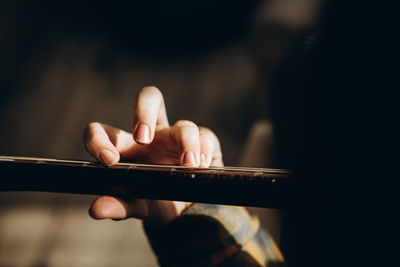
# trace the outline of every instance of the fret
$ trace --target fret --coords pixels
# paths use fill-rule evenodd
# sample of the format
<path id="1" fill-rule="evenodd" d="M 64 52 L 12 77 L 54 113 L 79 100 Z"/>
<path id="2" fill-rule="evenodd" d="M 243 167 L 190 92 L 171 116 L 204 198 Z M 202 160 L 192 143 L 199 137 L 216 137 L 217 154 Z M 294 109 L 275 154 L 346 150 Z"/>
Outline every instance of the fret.
<path id="1" fill-rule="evenodd" d="M 129 171 L 135 170 L 136 166 L 134 164 L 130 164 L 127 169 Z"/>

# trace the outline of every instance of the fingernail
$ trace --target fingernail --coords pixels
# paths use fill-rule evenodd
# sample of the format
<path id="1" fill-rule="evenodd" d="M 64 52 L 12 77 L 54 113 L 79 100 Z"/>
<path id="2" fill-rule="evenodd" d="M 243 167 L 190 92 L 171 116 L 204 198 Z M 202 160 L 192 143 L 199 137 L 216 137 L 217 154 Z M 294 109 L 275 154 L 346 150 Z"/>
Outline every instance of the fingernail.
<path id="1" fill-rule="evenodd" d="M 200 160 L 201 160 L 201 164 L 202 166 L 206 166 L 207 164 L 206 157 L 204 153 L 201 153 Z"/>
<path id="2" fill-rule="evenodd" d="M 114 162 L 116 158 L 114 154 L 110 151 L 106 149 L 105 149 L 101 151 L 100 156 L 103 162 L 104 163 L 108 165 L 112 165 Z"/>
<path id="3" fill-rule="evenodd" d="M 194 154 L 192 151 L 189 151 L 185 152 L 185 153 L 183 157 L 183 165 L 186 166 L 195 166 L 196 164 L 196 162 Z"/>
<path id="4" fill-rule="evenodd" d="M 145 124 L 140 124 L 137 129 L 136 131 L 135 140 L 136 141 L 139 143 L 141 143 L 145 144 L 150 142 L 150 134 L 149 127 Z"/>

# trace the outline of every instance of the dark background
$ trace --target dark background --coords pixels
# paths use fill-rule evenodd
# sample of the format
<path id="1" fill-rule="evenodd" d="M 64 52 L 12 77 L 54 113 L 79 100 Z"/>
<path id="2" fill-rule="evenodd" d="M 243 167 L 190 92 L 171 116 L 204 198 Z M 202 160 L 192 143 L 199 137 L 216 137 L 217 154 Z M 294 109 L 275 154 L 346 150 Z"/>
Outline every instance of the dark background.
<path id="1" fill-rule="evenodd" d="M 165 1 L 133 2 L 127 5 L 122 1 L 113 2 L 93 1 L 43 1 L 36 3 L 21 1 L 3 2 L 1 35 L 1 120 L 6 127 L 1 128 L 2 143 L 0 149 L 1 154 L 43 156 L 67 158 L 88 158 L 81 145 L 81 131 L 89 121 L 102 121 L 130 131 L 132 121 L 131 115 L 136 94 L 145 85 L 155 85 L 163 91 L 171 124 L 180 119 L 188 119 L 211 128 L 220 136 L 226 165 L 237 165 L 252 123 L 258 119 L 271 119 L 269 96 L 270 77 L 286 50 L 298 36 L 312 27 L 317 13 L 317 1 L 308 0 L 295 3 L 278 3 L 274 1 L 251 1 L 246 3 L 223 1 L 200 1 L 189 4 L 184 1 Z"/>
<path id="2" fill-rule="evenodd" d="M 89 1 L 82 3 L 78 1 L 3 1 L 0 10 L 0 88 L 2 96 L 0 100 L 0 154 L 5 155 L 90 159 L 83 146 L 82 131 L 89 121 L 101 121 L 129 131 L 132 124 L 132 111 L 135 97 L 141 88 L 148 85 L 157 86 L 164 94 L 170 123 L 180 119 L 187 119 L 213 129 L 220 139 L 226 165 L 240 165 L 298 169 L 298 138 L 310 138 L 308 126 L 306 133 L 298 127 L 307 109 L 313 107 L 315 95 L 305 98 L 308 89 L 297 85 L 309 83 L 308 68 L 314 56 L 315 46 L 319 39 L 321 10 L 319 1 L 310 0 L 294 1 L 271 1 L 155 1 L 126 3 L 122 1 Z M 0 263 L 9 266 L 111 266 L 155 266 L 155 259 L 136 220 L 121 222 L 93 222 L 85 213 L 93 197 L 22 193 L 1 193 L 0 198 Z M 274 128 L 274 148 L 264 148 L 272 153 L 265 160 L 243 159 L 252 125 L 261 120 L 268 123 Z M 289 261 L 296 243 L 287 244 L 293 237 L 289 229 L 282 237 L 280 227 L 271 222 L 267 226 L 281 245 Z"/>

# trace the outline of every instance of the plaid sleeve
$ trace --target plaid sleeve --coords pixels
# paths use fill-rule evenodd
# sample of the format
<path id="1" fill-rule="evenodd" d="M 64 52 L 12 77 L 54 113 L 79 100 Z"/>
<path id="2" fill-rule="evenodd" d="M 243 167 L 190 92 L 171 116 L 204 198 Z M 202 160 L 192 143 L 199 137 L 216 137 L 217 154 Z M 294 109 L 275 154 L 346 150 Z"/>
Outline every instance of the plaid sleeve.
<path id="1" fill-rule="evenodd" d="M 285 266 L 282 256 L 274 241 L 271 238 L 260 226 L 258 218 L 250 215 L 245 208 L 221 205 L 199 204 L 194 204 L 172 223 L 164 226 L 157 226 L 144 223 L 144 227 L 151 245 L 158 258 L 159 264 L 164 267 L 171 266 L 250 266 Z"/>

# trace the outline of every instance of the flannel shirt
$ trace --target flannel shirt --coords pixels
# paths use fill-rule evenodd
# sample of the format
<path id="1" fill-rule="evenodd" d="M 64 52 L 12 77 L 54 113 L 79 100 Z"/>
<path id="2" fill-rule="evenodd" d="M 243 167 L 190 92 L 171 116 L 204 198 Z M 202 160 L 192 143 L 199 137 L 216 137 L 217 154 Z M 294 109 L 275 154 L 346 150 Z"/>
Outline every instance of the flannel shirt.
<path id="1" fill-rule="evenodd" d="M 265 266 L 285 266 L 284 260 L 280 251 L 272 239 L 260 225 L 258 218 L 249 214 L 245 208 L 239 207 L 221 205 L 201 204 L 194 204 L 189 208 L 179 217 L 171 223 L 167 225 L 158 226 L 145 223 L 144 228 L 152 247 L 158 258 L 159 264 L 164 267 L 175 266 L 184 266 L 188 267 L 195 266 L 250 266 L 254 267 Z"/>

